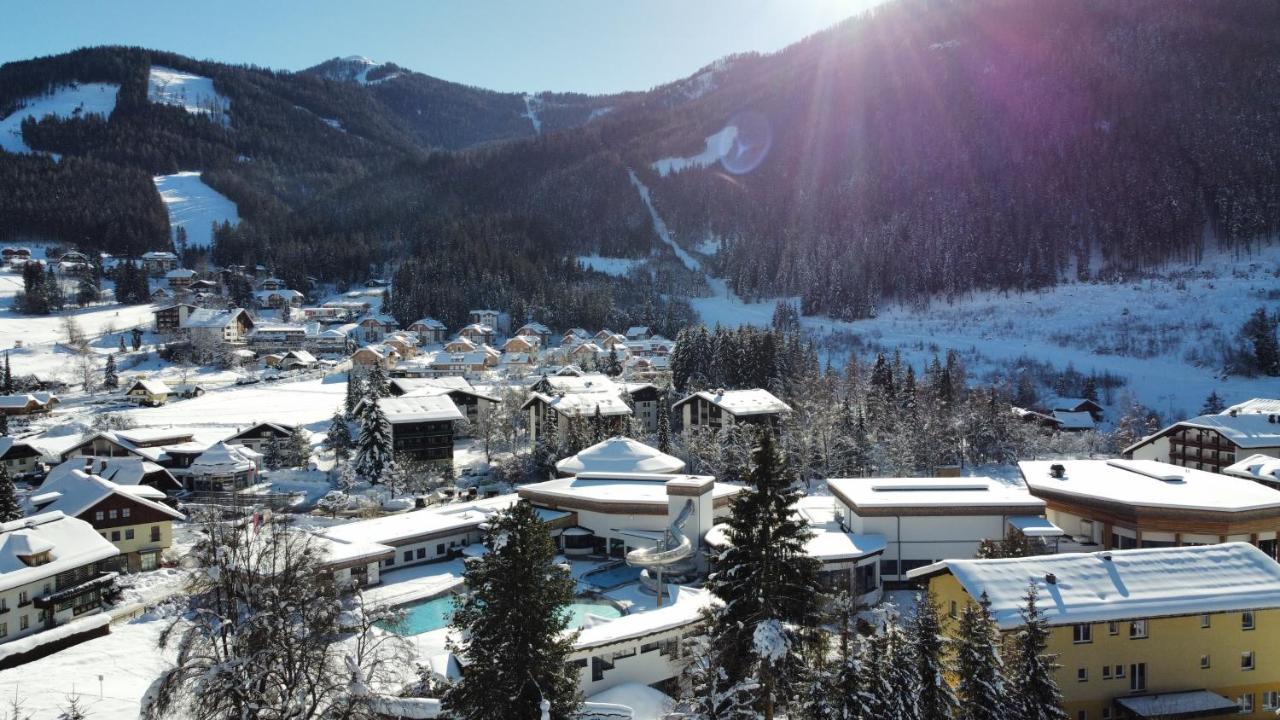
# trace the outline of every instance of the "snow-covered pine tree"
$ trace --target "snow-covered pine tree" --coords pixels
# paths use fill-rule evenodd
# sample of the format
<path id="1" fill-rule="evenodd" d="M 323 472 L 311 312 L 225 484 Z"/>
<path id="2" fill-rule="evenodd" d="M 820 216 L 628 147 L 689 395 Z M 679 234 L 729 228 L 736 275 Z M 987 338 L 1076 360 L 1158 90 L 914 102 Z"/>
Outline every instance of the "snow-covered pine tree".
<path id="1" fill-rule="evenodd" d="M 305 468 L 311 459 L 311 448 L 310 443 L 301 425 L 296 425 L 285 442 L 284 453 L 284 459 L 286 464 L 291 467 Z"/>
<path id="2" fill-rule="evenodd" d="M 103 375 L 102 386 L 109 390 L 113 390 L 117 389 L 119 385 L 119 381 L 116 363 L 114 353 L 108 355 L 105 366 Z"/>
<path id="3" fill-rule="evenodd" d="M 904 633 L 898 620 L 897 613 L 891 610 L 885 619 L 882 635 L 884 639 L 883 654 L 883 664 L 884 686 L 887 691 L 883 705 L 884 713 L 879 716 L 882 720 L 914 720 L 922 716 L 918 713 L 916 691 L 919 685 L 916 673 L 916 664 L 913 655 L 913 647 Z"/>
<path id="4" fill-rule="evenodd" d="M 863 670 L 860 682 L 860 720 L 881 720 L 888 717 L 890 697 L 889 673 L 885 637 L 878 633 L 860 640 L 859 662 Z"/>
<path id="5" fill-rule="evenodd" d="M 354 443 L 349 423 L 342 411 L 337 410 L 331 420 L 326 440 L 326 445 L 334 454 L 336 463 L 341 464 L 350 458 Z"/>
<path id="6" fill-rule="evenodd" d="M 1037 605 L 1038 591 L 1033 582 L 1028 588 L 1022 613 L 1023 625 L 1015 636 L 1008 661 L 1009 693 L 1012 702 L 1011 717 L 1021 720 L 1067 720 L 1068 716 L 1061 707 L 1062 697 L 1053 675 L 1057 668 L 1056 657 L 1045 653 L 1050 632 L 1043 612 Z"/>
<path id="7" fill-rule="evenodd" d="M 918 602 L 913 616 L 907 625 L 906 631 L 912 648 L 912 659 L 915 665 L 917 717 L 923 719 L 952 717 L 957 705 L 955 694 L 947 678 L 953 673 L 949 648 L 950 641 L 943 632 L 941 615 L 932 592 L 927 592 Z"/>
<path id="8" fill-rule="evenodd" d="M 82 706 L 78 695 L 69 695 L 66 700 L 66 704 L 60 707 L 58 713 L 57 720 L 85 720 L 89 717 Z"/>
<path id="9" fill-rule="evenodd" d="M 393 444 L 391 426 L 379 403 L 373 398 L 368 398 L 356 407 L 356 421 L 359 428 L 359 434 L 356 441 L 353 465 L 358 475 L 362 480 L 372 483 L 380 482 L 386 467 L 393 459 Z"/>
<path id="10" fill-rule="evenodd" d="M 984 591 L 978 603 L 967 602 L 960 615 L 956 653 L 957 693 L 959 704 L 955 720 L 1021 720 L 1011 713 L 1010 699 L 999 649 L 998 633 L 987 609 L 989 602 Z"/>
<path id="11" fill-rule="evenodd" d="M 576 585 L 566 567 L 555 564 L 556 546 L 532 506 L 523 501 L 496 516 L 486 543 L 490 552 L 467 564 L 464 575 L 469 590 L 450 621 L 462 639 L 450 642 L 450 649 L 466 658 L 467 673 L 444 695 L 444 709 L 455 720 L 538 720 L 541 716 L 539 705 L 543 699 L 549 701 L 552 720 L 567 720 L 575 715 L 582 700 L 577 687 L 577 670 L 567 663 L 576 634 L 565 633 L 569 623 L 567 607 L 573 600 Z"/>
<path id="12" fill-rule="evenodd" d="M 665 389 L 659 395 L 657 411 L 657 442 L 659 451 L 668 454 L 672 452 L 670 417 L 670 404 L 668 394 Z"/>
<path id="13" fill-rule="evenodd" d="M 588 439 L 586 422 L 579 413 L 569 416 L 562 456 L 567 456 L 575 454 L 588 447 Z"/>
<path id="14" fill-rule="evenodd" d="M 597 404 L 595 408 L 591 422 L 591 440 L 592 444 L 597 444 L 603 441 L 606 436 L 605 420 L 602 414 L 601 407 Z"/>
<path id="15" fill-rule="evenodd" d="M 864 676 L 858 637 L 856 630 L 857 616 L 856 603 L 847 593 L 843 592 L 831 601 L 830 616 L 837 634 L 835 667 L 832 671 L 830 692 L 834 700 L 836 720 L 857 720 L 862 717 L 863 701 L 862 688 Z"/>
<path id="16" fill-rule="evenodd" d="M 344 406 L 345 416 L 349 419 L 354 418 L 356 408 L 365 395 L 362 377 L 353 368 L 348 374 Z"/>
<path id="17" fill-rule="evenodd" d="M 1221 414 L 1225 408 L 1225 403 L 1217 393 L 1215 389 L 1207 396 L 1200 411 L 1200 415 L 1213 414 Z"/>
<path id="18" fill-rule="evenodd" d="M 25 515 L 17 499 L 17 492 L 7 467 L 0 462 L 0 522 L 7 522 L 20 519 Z"/>
<path id="19" fill-rule="evenodd" d="M 828 659 L 830 638 L 824 630 L 813 631 L 804 644 L 799 676 L 794 696 L 788 704 L 789 717 L 795 720 L 844 720 L 840 714 L 841 699 L 832 692 L 834 681 L 833 672 L 841 666 L 836 662 L 832 662 Z"/>
<path id="20" fill-rule="evenodd" d="M 11 368 L 9 352 L 5 352 L 5 364 L 3 374 L 3 380 L 2 385 L 3 393 L 7 395 L 13 394 L 14 390 L 13 378 Z"/>
<path id="21" fill-rule="evenodd" d="M 821 590 L 817 579 L 818 563 L 804 552 L 810 530 L 794 508 L 798 495 L 781 468 L 772 429 L 762 428 L 749 479 L 749 490 L 734 497 L 726 532 L 728 545 L 716 561 L 717 570 L 708 579 L 707 588 L 724 603 L 715 611 L 710 631 L 712 652 L 725 671 L 729 688 L 746 681 L 752 708 L 769 720 L 792 693 L 798 675 L 798 654 L 791 649 L 797 647 L 793 629 L 817 625 Z"/>
<path id="22" fill-rule="evenodd" d="M 283 466 L 285 459 L 285 452 L 283 444 L 278 437 L 272 437 L 265 449 L 263 461 L 265 466 L 270 470 L 277 470 Z"/>
<path id="23" fill-rule="evenodd" d="M 386 370 L 380 363 L 374 363 L 365 374 L 364 381 L 364 397 L 384 398 L 390 396 L 389 383 Z"/>

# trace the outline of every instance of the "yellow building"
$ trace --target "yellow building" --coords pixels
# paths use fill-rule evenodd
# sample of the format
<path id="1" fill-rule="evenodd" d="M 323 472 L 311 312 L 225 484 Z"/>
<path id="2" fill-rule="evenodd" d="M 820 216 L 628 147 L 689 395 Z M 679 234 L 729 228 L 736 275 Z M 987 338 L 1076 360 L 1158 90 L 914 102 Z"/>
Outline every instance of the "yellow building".
<path id="1" fill-rule="evenodd" d="M 1022 624 L 1021 611 L 1029 584 L 1034 584 L 1051 630 L 1048 652 L 1057 656 L 1056 680 L 1063 696 L 1063 706 L 1072 720 L 1118 720 L 1135 718 L 1275 717 L 1280 706 L 1280 564 L 1247 542 L 1216 545 L 1110 551 L 994 560 L 947 560 L 911 572 L 912 579 L 926 580 L 944 612 L 956 618 L 965 605 L 986 595 L 992 617 L 1002 633 L 1014 631 Z"/>

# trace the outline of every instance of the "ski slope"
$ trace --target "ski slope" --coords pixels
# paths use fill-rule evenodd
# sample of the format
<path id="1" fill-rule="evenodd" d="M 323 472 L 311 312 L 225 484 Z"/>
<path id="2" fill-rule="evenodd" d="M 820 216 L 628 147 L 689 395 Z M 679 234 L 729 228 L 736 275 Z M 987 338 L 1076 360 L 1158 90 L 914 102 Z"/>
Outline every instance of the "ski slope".
<path id="1" fill-rule="evenodd" d="M 170 175 L 155 176 L 153 180 L 169 215 L 171 227 L 186 227 L 189 247 L 209 247 L 212 242 L 212 227 L 214 223 L 229 222 L 235 226 L 240 220 L 235 203 L 204 183 L 199 172 L 185 171 Z"/>
<path id="2" fill-rule="evenodd" d="M 738 136 L 738 127 L 730 125 L 706 138 L 704 150 L 696 155 L 684 157 L 668 157 L 656 161 L 650 166 L 662 177 L 666 177 L 672 173 L 677 173 L 690 168 L 706 168 L 718 162 L 733 150 L 735 141 Z"/>
<path id="3" fill-rule="evenodd" d="M 213 80 L 209 78 L 170 68 L 154 65 L 150 68 L 148 88 L 148 100 L 153 103 L 171 105 L 182 108 L 189 113 L 208 115 L 212 119 L 224 124 L 229 122 L 228 112 L 230 107 L 230 101 L 215 90 Z"/>
<path id="4" fill-rule="evenodd" d="M 26 144 L 21 133 L 21 124 L 28 117 L 38 120 L 50 115 L 62 118 L 75 118 L 93 115 L 109 116 L 114 110 L 119 89 L 119 85 L 107 83 L 85 83 L 68 86 L 55 87 L 45 95 L 27 98 L 17 110 L 0 120 L 0 148 L 11 153 L 29 154 L 36 151 Z"/>
<path id="5" fill-rule="evenodd" d="M 525 94 L 523 98 L 526 107 L 526 111 L 522 116 L 528 118 L 531 122 L 535 134 L 541 134 L 541 121 L 538 115 L 538 110 L 542 104 L 542 100 L 534 95 Z"/>

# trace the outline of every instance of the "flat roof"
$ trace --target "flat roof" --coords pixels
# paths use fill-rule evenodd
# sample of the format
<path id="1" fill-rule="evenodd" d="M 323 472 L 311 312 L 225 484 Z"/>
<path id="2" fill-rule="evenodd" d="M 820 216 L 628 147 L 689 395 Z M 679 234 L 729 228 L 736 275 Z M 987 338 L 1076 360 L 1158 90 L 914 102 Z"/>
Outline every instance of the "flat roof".
<path id="1" fill-rule="evenodd" d="M 438 395 L 420 395 L 382 398 L 378 400 L 379 405 L 387 417 L 388 421 L 393 424 L 415 422 L 456 421 L 465 419 L 447 393 Z"/>
<path id="2" fill-rule="evenodd" d="M 1044 511 L 1045 504 L 1043 500 L 1032 495 L 1022 486 L 1003 483 L 988 477 L 970 477 L 918 478 L 834 478 L 828 480 L 828 486 L 836 497 L 850 507 L 854 512 L 889 509 L 917 509 L 920 514 L 936 514 L 935 510 L 947 508 L 956 509 L 986 510 L 999 515 L 1002 509 L 1014 509 L 1020 514 L 1036 514 Z"/>
<path id="3" fill-rule="evenodd" d="M 1027 588 L 1036 585 L 1048 624 L 1055 625 L 1275 608 L 1280 607 L 1280 564 L 1250 543 L 1238 543 L 1048 555 L 1019 558 L 980 560 L 946 560 L 908 572 L 909 579 L 920 579 L 950 572 L 973 599 L 987 593 L 992 617 L 1003 630 L 1021 626 Z"/>
<path id="4" fill-rule="evenodd" d="M 668 501 L 667 481 L 687 480 L 689 484 L 703 484 L 713 481 L 712 497 L 716 499 L 735 495 L 746 488 L 739 485 L 715 482 L 712 476 L 704 476 L 634 473 L 585 473 L 576 477 L 555 479 L 521 486 L 518 490 L 520 496 L 558 501 L 562 500 L 570 503 L 575 500 L 603 503 L 667 505 Z"/>
<path id="5" fill-rule="evenodd" d="M 393 545 L 400 541 L 425 535 L 443 534 L 451 532 L 465 532 L 487 521 L 498 512 L 507 509 L 520 499 L 514 493 L 493 498 L 426 509 L 347 523 L 325 529 L 320 535 L 333 540 L 346 543 L 376 543 Z M 556 518 L 544 516 L 543 521 Z M 558 513 L 562 517 L 568 513 Z"/>
<path id="6" fill-rule="evenodd" d="M 1101 460 L 1023 461 L 1018 464 L 1027 485 L 1033 493 L 1046 493 L 1141 507 L 1228 512 L 1270 509 L 1280 510 L 1280 491 L 1250 480 L 1148 460 Z M 1057 464 L 1063 468 L 1063 477 L 1053 477 L 1052 469 Z"/>

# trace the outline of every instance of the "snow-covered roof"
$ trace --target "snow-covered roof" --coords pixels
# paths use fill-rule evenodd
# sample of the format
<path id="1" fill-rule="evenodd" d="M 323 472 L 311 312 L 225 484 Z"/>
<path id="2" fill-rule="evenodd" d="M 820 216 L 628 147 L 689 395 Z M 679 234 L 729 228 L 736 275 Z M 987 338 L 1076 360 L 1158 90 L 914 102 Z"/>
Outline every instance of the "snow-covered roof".
<path id="1" fill-rule="evenodd" d="M 26 393 L 28 394 L 6 395 L 0 396 L 0 408 L 18 409 L 24 408 L 30 404 L 43 405 L 57 397 L 44 393 Z"/>
<path id="2" fill-rule="evenodd" d="M 177 258 L 176 254 L 166 251 L 149 251 L 140 256 L 144 259 L 176 260 Z"/>
<path id="3" fill-rule="evenodd" d="M 1100 407 L 1097 402 L 1087 398 L 1069 397 L 1051 397 L 1043 403 L 1044 407 L 1049 410 L 1053 410 L 1076 411 L 1083 407 Z"/>
<path id="4" fill-rule="evenodd" d="M 78 470 L 92 473 L 121 486 L 137 486 L 148 477 L 158 473 L 166 477 L 173 490 L 180 488 L 167 469 L 153 462 L 137 457 L 97 458 L 73 457 L 51 469 L 38 490 L 53 487 L 52 483 L 64 475 Z"/>
<path id="5" fill-rule="evenodd" d="M 393 558 L 395 550 L 392 546 L 361 539 L 342 539 L 315 532 L 312 536 L 322 550 L 327 564 L 336 564 L 347 563 L 362 559 L 373 561 L 382 559 Z"/>
<path id="6" fill-rule="evenodd" d="M 193 270 L 184 268 L 177 268 L 166 272 L 165 277 L 169 279 L 190 278 L 195 277 L 197 273 Z"/>
<path id="7" fill-rule="evenodd" d="M 378 400 L 379 406 L 391 424 L 418 422 L 457 421 L 465 418 L 447 394 L 418 395 L 382 398 Z"/>
<path id="8" fill-rule="evenodd" d="M 434 318 L 422 318 L 411 324 L 410 327 L 417 326 L 421 326 L 436 330 L 442 330 L 447 328 L 444 323 Z"/>
<path id="9" fill-rule="evenodd" d="M 1242 413 L 1234 416 L 1226 414 L 1203 415 L 1172 424 L 1154 434 L 1135 443 L 1123 451 L 1127 454 L 1155 439 L 1183 428 L 1192 428 L 1216 431 L 1239 447 L 1246 449 L 1280 447 L 1280 422 L 1271 422 L 1272 414 L 1258 413 Z"/>
<path id="10" fill-rule="evenodd" d="M 1280 513 L 1280 491 L 1249 480 L 1148 460 L 1102 460 L 1024 461 L 1018 465 L 1030 492 L 1044 496 L 1062 496 L 1135 506 L 1206 511 L 1229 512 L 1270 509 Z M 1064 471 L 1061 477 L 1053 477 L 1053 465 L 1061 465 Z"/>
<path id="11" fill-rule="evenodd" d="M 356 320 L 357 324 L 363 325 L 367 322 L 392 327 L 396 326 L 396 322 L 393 316 L 385 313 L 369 313 Z"/>
<path id="12" fill-rule="evenodd" d="M 650 331 L 648 326 L 633 326 L 628 328 L 624 335 L 628 336 L 632 336 L 642 334 L 646 334 Z"/>
<path id="13" fill-rule="evenodd" d="M 1280 399 L 1260 398 L 1253 398 L 1227 408 L 1220 414 L 1229 415 L 1233 413 L 1240 414 L 1280 414 Z"/>
<path id="14" fill-rule="evenodd" d="M 1225 474 L 1265 483 L 1280 484 L 1280 458 L 1259 454 L 1255 454 L 1240 460 L 1221 471 Z"/>
<path id="15" fill-rule="evenodd" d="M 305 334 L 306 329 L 303 325 L 288 323 L 258 323 L 251 333 L 252 335 L 277 334 Z"/>
<path id="16" fill-rule="evenodd" d="M 225 328 L 241 315 L 245 313 L 244 309 L 217 310 L 206 308 L 202 308 L 193 311 L 182 321 L 181 328 Z"/>
<path id="17" fill-rule="evenodd" d="M 304 363 L 309 363 L 309 364 L 318 362 L 317 358 L 308 351 L 304 350 L 291 350 L 283 356 L 287 358 L 292 358 Z"/>
<path id="18" fill-rule="evenodd" d="M 517 332 L 520 333 L 527 331 L 537 334 L 550 334 L 551 332 L 550 327 L 538 322 L 528 322 L 521 326 Z"/>
<path id="19" fill-rule="evenodd" d="M 282 298 L 291 299 L 295 297 L 303 297 L 303 293 L 296 290 L 284 288 L 273 290 L 261 290 L 253 291 L 252 295 L 256 299 L 260 300 L 267 299 L 273 296 L 277 296 Z"/>
<path id="20" fill-rule="evenodd" d="M 828 480 L 828 485 L 834 495 L 854 513 L 867 514 L 891 508 L 896 514 L 909 514 L 913 509 L 922 514 L 930 514 L 938 508 L 950 508 L 949 514 L 985 514 L 1015 508 L 1018 513 L 1031 515 L 1044 513 L 1045 502 L 1033 496 L 1023 487 L 1003 483 L 987 477 L 943 477 L 939 478 L 833 478 Z"/>
<path id="21" fill-rule="evenodd" d="M 140 379 L 133 382 L 130 386 L 128 392 L 131 393 L 136 388 L 142 388 L 145 393 L 156 395 L 166 395 L 173 391 L 162 381 L 153 379 Z"/>
<path id="22" fill-rule="evenodd" d="M 419 536 L 466 532 L 488 521 L 498 512 L 508 508 L 520 499 L 515 493 L 482 500 L 402 513 L 342 524 L 325 529 L 321 535 L 343 542 L 372 542 L 391 545 Z M 568 514 L 558 513 L 554 515 L 542 516 L 544 521 Z"/>
<path id="23" fill-rule="evenodd" d="M 8 590 L 118 555 L 120 551 L 102 536 L 88 523 L 59 512 L 43 512 L 23 519 L 0 524 L 0 590 Z M 50 552 L 51 561 L 41 565 L 29 566 L 19 557 L 46 550 Z"/>
<path id="24" fill-rule="evenodd" d="M 1092 429 L 1096 426 L 1092 416 L 1088 411 L 1071 412 L 1073 411 L 1054 410 L 1052 414 L 1053 419 L 1064 429 L 1073 430 L 1083 430 Z"/>
<path id="25" fill-rule="evenodd" d="M 246 472 L 251 470 L 256 466 L 252 458 L 244 452 L 245 448 L 237 445 L 230 445 L 225 442 L 219 442 L 206 450 L 193 460 L 190 469 L 193 474 L 221 474 Z"/>
<path id="26" fill-rule="evenodd" d="M 684 461 L 639 442 L 626 437 L 613 437 L 589 447 L 576 454 L 561 460 L 555 464 L 557 471 L 566 475 L 576 475 L 583 472 L 627 472 L 673 474 L 685 469 Z"/>
<path id="27" fill-rule="evenodd" d="M 1040 605 L 1050 625 L 1055 625 L 1274 608 L 1280 607 L 1280 564 L 1249 543 L 1224 544 L 1045 555 L 1023 558 L 979 560 L 945 560 L 907 573 L 912 580 L 950 572 L 974 599 L 986 592 L 993 618 L 1003 630 L 1020 626 L 1027 588 L 1034 582 L 1040 593 Z"/>
<path id="28" fill-rule="evenodd" d="M 1218 716 L 1240 713 L 1240 707 L 1236 702 L 1209 690 L 1188 690 L 1188 691 L 1157 693 L 1134 696 L 1121 696 L 1116 698 L 1115 702 L 1137 718 L 1188 718 Z"/>
<path id="29" fill-rule="evenodd" d="M 666 508 L 668 503 L 668 483 L 685 481 L 699 485 L 713 482 L 712 497 L 716 499 L 733 496 L 744 490 L 744 486 L 717 482 L 711 476 L 658 474 L 654 473 L 589 473 L 580 474 L 574 477 L 555 479 L 521 486 L 518 490 L 519 496 L 536 502 L 540 500 L 571 505 L 575 500 L 599 504 L 651 505 Z"/>
<path id="30" fill-rule="evenodd" d="M 699 622 L 703 616 L 703 610 L 716 601 L 710 592 L 681 586 L 677 590 L 675 602 L 668 606 L 631 614 L 606 622 L 582 628 L 574 644 L 574 652 L 604 646 L 623 641 L 652 635 Z"/>
<path id="31" fill-rule="evenodd" d="M 701 391 L 680 400 L 674 405 L 679 406 L 697 396 L 738 417 L 765 414 L 790 413 L 791 407 L 764 389 L 739 390 Z"/>
<path id="32" fill-rule="evenodd" d="M 11 436 L 5 435 L 0 437 L 0 458 L 4 458 L 11 451 L 15 449 L 25 448 L 36 454 L 40 452 L 36 448 L 28 443 L 18 440 Z"/>
<path id="33" fill-rule="evenodd" d="M 163 497 L 163 492 L 144 486 L 135 485 L 129 486 L 119 485 L 96 475 L 73 469 L 60 475 L 55 480 L 48 480 L 41 485 L 40 495 L 57 496 L 55 500 L 38 508 L 42 512 L 61 512 L 69 517 L 77 517 L 111 495 L 120 495 L 156 511 L 177 519 L 185 519 L 181 513 L 157 501 L 157 497 Z"/>
<path id="34" fill-rule="evenodd" d="M 436 378 L 394 378 L 389 381 L 391 385 L 397 386 L 406 394 L 422 388 L 438 388 L 450 391 L 458 390 L 467 391 L 472 391 L 473 387 L 469 380 L 460 376 L 445 376 Z"/>
<path id="35" fill-rule="evenodd" d="M 548 395 L 534 392 L 522 407 L 526 407 L 535 400 L 540 400 L 558 412 L 571 416 L 593 416 L 598 410 L 602 417 L 632 415 L 632 408 L 617 394 L 593 393 L 573 393 L 562 395 Z"/>

